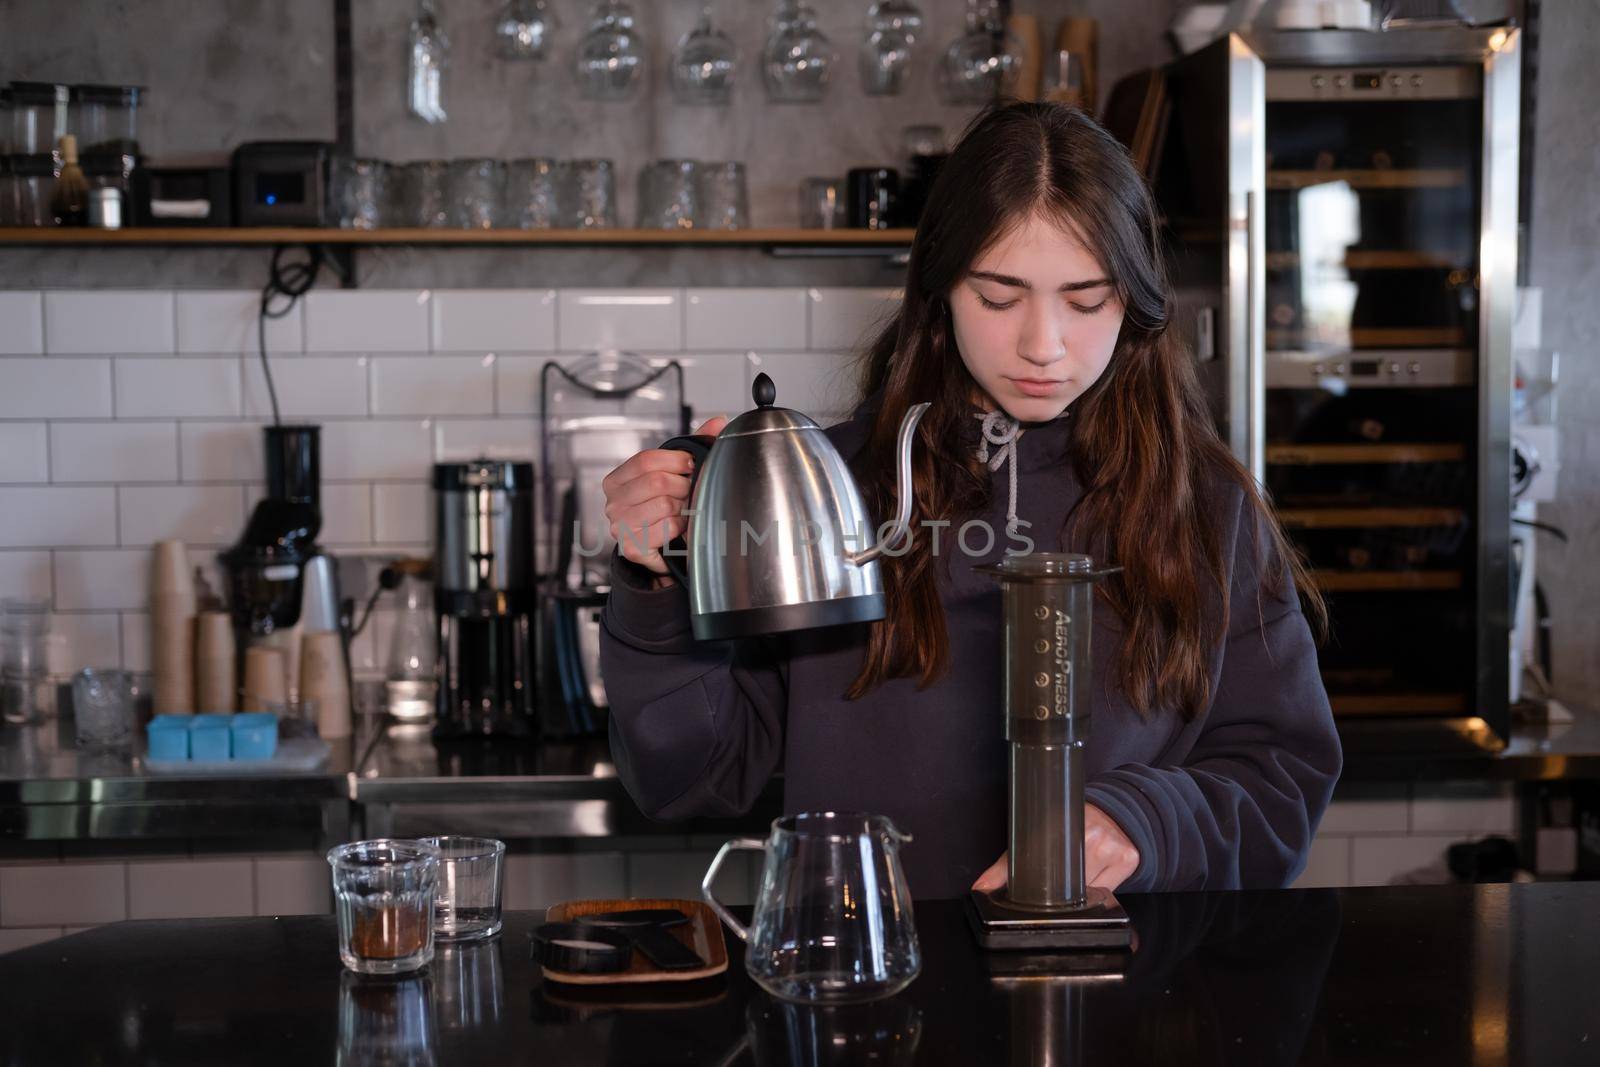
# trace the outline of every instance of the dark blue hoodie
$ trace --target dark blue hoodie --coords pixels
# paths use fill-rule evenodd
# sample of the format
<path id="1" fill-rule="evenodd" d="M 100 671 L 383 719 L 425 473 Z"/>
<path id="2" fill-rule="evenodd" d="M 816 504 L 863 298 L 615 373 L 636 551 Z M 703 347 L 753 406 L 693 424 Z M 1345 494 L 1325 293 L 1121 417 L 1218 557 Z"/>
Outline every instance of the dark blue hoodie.
<path id="1" fill-rule="evenodd" d="M 691 636 L 687 592 L 679 585 L 650 589 L 651 572 L 614 554 L 601 640 L 601 667 L 611 710 L 611 745 L 621 779 L 643 811 L 659 819 L 746 812 L 774 772 L 783 769 L 785 811 L 858 810 L 887 815 L 914 839 L 901 854 L 916 898 L 962 895 L 1007 846 L 1007 754 L 1002 721 L 1002 621 L 999 585 L 972 567 L 1003 557 L 1009 472 L 994 471 L 985 519 L 997 533 L 987 557 L 953 553 L 949 573 L 936 566 L 949 634 L 950 672 L 922 691 L 911 678 L 892 679 L 855 702 L 841 696 L 860 670 L 866 624 L 730 641 L 697 643 Z M 1091 641 L 1093 676 L 1086 798 L 1121 826 L 1142 857 L 1123 891 L 1281 887 L 1298 876 L 1342 766 L 1342 754 L 1308 626 L 1286 574 L 1277 596 L 1262 588 L 1258 525 L 1236 486 L 1221 506 L 1229 527 L 1231 599 L 1224 640 L 1211 654 L 1212 703 L 1190 723 L 1172 709 L 1140 714 L 1114 685 L 1114 655 L 1122 640 L 1119 620 L 1103 601 L 1096 604 Z M 1038 551 L 1066 551 L 1058 533 L 1081 490 L 1067 460 L 1070 423 L 1065 418 L 1028 428 L 1017 440 L 1017 512 Z M 868 416 L 862 410 L 826 433 L 850 458 L 867 438 Z M 1220 592 L 1211 591 L 1210 618 L 1222 615 Z"/>

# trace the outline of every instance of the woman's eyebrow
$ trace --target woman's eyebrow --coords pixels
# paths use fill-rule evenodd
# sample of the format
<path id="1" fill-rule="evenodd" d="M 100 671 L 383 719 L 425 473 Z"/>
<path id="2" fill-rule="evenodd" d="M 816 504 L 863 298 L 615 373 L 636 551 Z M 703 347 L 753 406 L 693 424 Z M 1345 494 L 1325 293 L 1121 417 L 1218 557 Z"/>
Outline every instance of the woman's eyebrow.
<path id="1" fill-rule="evenodd" d="M 1032 286 L 1028 281 L 1017 277 L 990 271 L 975 270 L 969 272 L 969 276 L 976 279 L 992 281 L 1005 286 L 1027 290 L 1031 290 Z M 1109 286 L 1109 279 L 1102 278 L 1066 283 L 1059 287 L 1059 292 L 1073 292 Z"/>

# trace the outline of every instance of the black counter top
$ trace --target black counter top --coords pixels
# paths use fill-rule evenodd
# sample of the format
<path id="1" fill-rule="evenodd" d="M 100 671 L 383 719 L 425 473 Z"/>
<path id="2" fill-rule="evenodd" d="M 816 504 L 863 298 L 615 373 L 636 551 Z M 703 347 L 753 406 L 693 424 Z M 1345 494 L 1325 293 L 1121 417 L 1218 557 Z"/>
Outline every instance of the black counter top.
<path id="1" fill-rule="evenodd" d="M 442 951 L 424 974 L 403 980 L 362 979 L 341 970 L 331 917 L 123 922 L 0 957 L 0 1061 L 9 1065 L 80 1063 L 243 1064 L 385 1063 L 700 1064 L 879 1063 L 902 1064 L 1405 1064 L 1573 1064 L 1600 1060 L 1600 938 L 1594 937 L 1600 883 L 1543 883 L 1126 896 L 1139 941 L 1133 953 L 1107 961 L 980 952 L 955 901 L 925 901 L 916 906 L 925 968 L 908 990 L 886 1001 L 843 1009 L 800 1007 L 773 1000 L 747 980 L 737 940 L 728 974 L 696 983 L 604 994 L 542 982 L 527 960 L 533 913 L 510 913 L 503 936 L 482 948 Z"/>

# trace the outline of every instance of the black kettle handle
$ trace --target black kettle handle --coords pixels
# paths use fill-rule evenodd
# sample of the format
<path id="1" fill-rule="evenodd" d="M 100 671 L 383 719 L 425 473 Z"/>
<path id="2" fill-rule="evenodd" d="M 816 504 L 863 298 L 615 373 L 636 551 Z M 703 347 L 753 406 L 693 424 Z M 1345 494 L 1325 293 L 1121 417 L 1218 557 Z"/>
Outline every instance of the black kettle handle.
<path id="1" fill-rule="evenodd" d="M 663 450 L 675 450 L 688 453 L 694 459 L 694 467 L 691 475 L 690 496 L 691 501 L 715 437 L 706 434 L 674 436 L 658 447 Z M 679 559 L 687 560 L 687 543 L 683 537 L 676 537 L 663 546 L 662 557 L 672 574 L 687 591 L 689 583 L 686 567 Z M 668 548 L 673 550 L 670 554 Z"/>

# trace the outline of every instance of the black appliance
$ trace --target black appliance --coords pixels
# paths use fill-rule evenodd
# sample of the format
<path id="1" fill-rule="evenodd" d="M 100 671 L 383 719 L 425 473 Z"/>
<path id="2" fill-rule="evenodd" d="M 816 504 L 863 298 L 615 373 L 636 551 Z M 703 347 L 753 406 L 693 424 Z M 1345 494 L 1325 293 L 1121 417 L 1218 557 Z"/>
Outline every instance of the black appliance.
<path id="1" fill-rule="evenodd" d="M 235 226 L 294 226 L 319 227 L 328 224 L 331 199 L 329 191 L 330 162 L 334 146 L 326 142 L 268 142 L 247 142 L 236 149 L 232 158 L 232 182 Z"/>
<path id="2" fill-rule="evenodd" d="M 436 513 L 435 536 L 435 601 L 439 638 L 436 738 L 491 737 L 530 738 L 537 735 L 534 694 L 533 621 L 535 606 L 533 500 L 533 464 L 478 458 L 466 463 L 435 464 L 433 473 Z"/>

